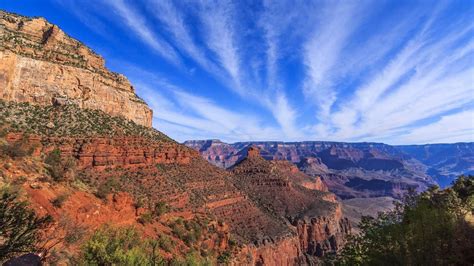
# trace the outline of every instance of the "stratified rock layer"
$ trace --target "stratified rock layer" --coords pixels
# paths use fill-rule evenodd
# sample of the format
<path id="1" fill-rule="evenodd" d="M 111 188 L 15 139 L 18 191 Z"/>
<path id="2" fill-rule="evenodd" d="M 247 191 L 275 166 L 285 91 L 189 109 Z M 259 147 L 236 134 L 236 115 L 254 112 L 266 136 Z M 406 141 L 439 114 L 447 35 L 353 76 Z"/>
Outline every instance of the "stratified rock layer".
<path id="1" fill-rule="evenodd" d="M 28 18 L 0 11 L 0 98 L 8 101 L 25 102 L 42 105 L 75 103 L 82 108 L 99 109 L 113 116 L 121 116 L 131 120 L 138 124 L 151 127 L 152 123 L 152 111 L 136 94 L 128 79 L 122 75 L 111 72 L 105 68 L 103 58 L 96 54 L 86 46 L 68 36 L 56 26 L 51 24 L 42 18 Z"/>
<path id="2" fill-rule="evenodd" d="M 316 141 L 294 142 L 239 142 L 230 144 L 215 140 L 203 140 L 201 141 L 185 141 L 185 145 L 199 151 L 202 157 L 217 166 L 228 168 L 239 162 L 244 157 L 249 146 L 257 146 L 261 151 L 262 157 L 268 160 L 286 160 L 296 164 L 301 171 L 310 176 L 319 177 L 324 181 L 331 191 L 343 199 L 352 198 L 389 196 L 400 199 L 408 189 L 416 189 L 421 191 L 433 184 L 433 180 L 425 172 L 426 166 L 403 152 L 396 146 L 392 146 L 380 143 L 349 143 Z"/>
<path id="3" fill-rule="evenodd" d="M 276 161 L 268 161 L 261 157 L 257 148 L 249 147 L 247 157 L 231 169 L 235 176 L 232 182 L 239 188 L 247 194 L 252 201 L 269 215 L 287 224 L 292 231 L 297 237 L 298 243 L 296 255 L 301 253 L 300 257 L 291 258 L 301 264 L 302 255 L 306 256 L 304 262 L 316 261 L 327 253 L 337 252 L 344 243 L 345 237 L 350 231 L 349 221 L 343 217 L 341 207 L 337 201 L 334 194 L 327 192 L 327 187 L 318 179 L 314 179 L 302 173 L 288 162 Z M 285 264 L 281 261 L 266 261 L 262 255 L 260 263 Z M 282 243 L 275 243 L 263 250 L 270 253 L 272 248 Z M 292 245 L 286 242 L 285 247 L 291 249 Z M 290 258 L 282 258 L 286 261 Z M 292 241 L 290 237 L 287 241 Z"/>

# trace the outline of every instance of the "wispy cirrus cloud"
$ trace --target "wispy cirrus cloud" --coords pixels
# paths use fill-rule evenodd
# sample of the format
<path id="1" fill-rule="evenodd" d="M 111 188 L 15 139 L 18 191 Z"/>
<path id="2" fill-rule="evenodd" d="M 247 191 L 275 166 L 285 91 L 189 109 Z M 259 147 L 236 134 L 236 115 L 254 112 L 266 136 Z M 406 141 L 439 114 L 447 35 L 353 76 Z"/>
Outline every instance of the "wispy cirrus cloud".
<path id="1" fill-rule="evenodd" d="M 437 121 L 424 126 L 415 128 L 407 134 L 403 135 L 398 139 L 397 138 L 396 143 L 445 143 L 474 141 L 474 109 L 469 109 L 456 113 L 443 116 Z"/>
<path id="2" fill-rule="evenodd" d="M 348 44 L 348 40 L 360 22 L 359 14 L 362 9 L 362 4 L 354 1 L 341 1 L 334 3 L 328 4 L 322 8 L 322 12 L 319 13 L 320 17 L 317 21 L 318 26 L 312 32 L 304 47 L 304 63 L 307 69 L 307 76 L 304 89 L 305 94 L 319 110 L 318 115 L 323 123 L 327 120 L 331 108 L 337 97 L 337 89 L 334 85 L 333 80 L 334 67 L 336 67 L 341 59 L 343 49 Z"/>
<path id="3" fill-rule="evenodd" d="M 154 121 L 157 127 L 166 134 L 170 134 L 179 141 L 184 141 L 197 136 L 203 136 L 200 138 L 219 138 L 226 141 L 253 140 L 258 139 L 264 140 L 271 139 L 275 140 L 280 138 L 282 135 L 281 131 L 277 128 L 267 125 L 255 114 L 232 111 L 224 107 L 220 106 L 212 100 L 185 92 L 182 90 L 175 90 L 167 96 L 155 92 L 147 85 L 138 83 L 141 88 L 140 92 L 142 97 L 150 104 L 154 111 Z"/>
<path id="4" fill-rule="evenodd" d="M 284 1 L 265 0 L 261 2 L 241 1 L 101 0 L 80 5 L 70 0 L 56 1 L 64 7 L 75 8 L 73 13 L 91 29 L 102 35 L 111 35 L 107 27 L 115 28 L 106 55 L 143 68 L 151 68 L 146 71 L 124 67 L 123 63 L 112 60 L 112 64 L 130 76 L 139 94 L 149 102 L 155 111 L 154 125 L 179 140 L 187 138 L 221 138 L 225 140 L 277 139 L 286 140 L 320 139 L 346 141 L 382 141 L 394 143 L 407 143 L 471 139 L 466 132 L 474 127 L 468 120 L 474 104 L 474 45 L 473 4 L 459 1 L 442 1 L 438 3 L 391 1 Z M 141 63 L 123 55 L 118 47 L 114 54 L 114 40 L 122 40 L 131 49 L 141 49 L 143 43 L 152 49 L 139 51 Z M 430 130 L 441 131 L 428 136 Z M 107 8 L 110 14 L 104 15 L 102 11 Z M 131 34 L 139 38 L 127 38 Z"/>
<path id="5" fill-rule="evenodd" d="M 181 60 L 175 50 L 170 44 L 158 37 L 151 27 L 148 25 L 144 16 L 135 10 L 134 6 L 128 4 L 123 0 L 104 0 L 107 5 L 111 7 L 113 12 L 117 14 L 121 20 L 120 21 L 126 25 L 129 29 L 145 43 L 161 56 L 170 62 L 176 65 L 181 65 Z"/>
<path id="6" fill-rule="evenodd" d="M 440 42 L 432 37 L 425 29 L 409 41 L 406 45 L 385 67 L 381 72 L 376 74 L 367 84 L 356 89 L 354 97 L 346 104 L 333 117 L 340 120 L 335 121 L 338 137 L 357 139 L 363 137 L 369 139 L 376 136 L 391 134 L 386 138 L 395 138 L 401 131 L 411 129 L 414 123 L 427 119 L 464 106 L 474 101 L 473 68 L 461 61 L 473 56 L 474 50 L 472 41 L 458 43 L 472 32 L 472 27 L 468 27 L 460 31 L 453 27 Z M 433 23 L 431 18 L 429 23 Z"/>
<path id="7" fill-rule="evenodd" d="M 217 60 L 231 78 L 230 87 L 238 93 L 245 96 L 248 93 L 242 88 L 241 65 L 241 61 L 239 55 L 239 49 L 237 43 L 237 39 L 235 25 L 235 17 L 233 2 L 229 1 L 211 1 L 209 2 L 200 2 L 202 3 L 199 7 L 199 15 L 204 27 L 203 30 L 207 47 L 217 56 Z"/>
<path id="8" fill-rule="evenodd" d="M 194 39 L 191 31 L 185 20 L 185 14 L 177 8 L 175 2 L 168 0 L 154 0 L 147 3 L 154 17 L 160 21 L 165 27 L 168 32 L 172 35 L 176 45 L 179 49 L 183 51 L 183 54 L 191 58 L 207 71 L 219 77 L 222 76 L 221 71 L 209 58 L 206 54 L 206 52 L 201 46 L 200 48 Z"/>

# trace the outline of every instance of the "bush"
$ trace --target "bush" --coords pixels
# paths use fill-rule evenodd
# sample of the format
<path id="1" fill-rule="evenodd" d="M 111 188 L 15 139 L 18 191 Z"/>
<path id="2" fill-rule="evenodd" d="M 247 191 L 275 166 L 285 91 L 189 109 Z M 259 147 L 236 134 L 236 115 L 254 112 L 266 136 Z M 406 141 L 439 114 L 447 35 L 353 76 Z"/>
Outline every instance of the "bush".
<path id="1" fill-rule="evenodd" d="M 230 262 L 231 257 L 231 253 L 229 251 L 225 251 L 219 255 L 217 259 L 218 263 L 221 263 L 226 264 Z"/>
<path id="2" fill-rule="evenodd" d="M 3 144 L 0 146 L 0 150 L 1 154 L 5 155 L 13 159 L 18 158 L 19 158 L 31 155 L 33 153 L 34 149 L 28 142 L 26 138 L 27 137 L 22 137 L 22 139 L 17 141 L 13 143 L 7 143 Z"/>
<path id="3" fill-rule="evenodd" d="M 63 181 L 67 179 L 67 174 L 72 171 L 75 167 L 75 163 L 73 159 L 72 158 L 68 158 L 63 160 L 61 157 L 61 152 L 60 150 L 56 148 L 49 153 L 45 159 L 45 163 L 48 164 L 47 170 L 53 179 L 54 181 L 59 182 Z"/>
<path id="4" fill-rule="evenodd" d="M 138 222 L 144 225 L 152 222 L 153 220 L 153 215 L 151 213 L 147 212 L 145 213 L 144 213 L 138 218 Z"/>
<path id="5" fill-rule="evenodd" d="M 40 238 L 40 230 L 48 227 L 53 219 L 50 216 L 38 217 L 33 210 L 29 209 L 27 202 L 20 200 L 18 192 L 7 186 L 0 187 L 0 243 L 0 262 L 17 255 L 21 253 L 36 251 L 36 247 Z"/>
<path id="6" fill-rule="evenodd" d="M 155 203 L 154 213 L 157 217 L 161 216 L 163 214 L 167 213 L 169 210 L 170 209 L 168 205 L 164 202 L 160 202 L 162 201 Z"/>
<path id="7" fill-rule="evenodd" d="M 67 200 L 68 196 L 67 194 L 61 194 L 51 201 L 52 205 L 57 208 L 61 208 L 64 202 Z"/>
<path id="8" fill-rule="evenodd" d="M 165 251 L 167 252 L 171 252 L 173 248 L 174 244 L 172 240 L 172 239 L 165 235 L 161 235 L 158 240 L 159 247 Z"/>
<path id="9" fill-rule="evenodd" d="M 110 178 L 101 184 L 99 186 L 96 193 L 95 194 L 98 198 L 105 199 L 106 199 L 107 195 L 113 193 L 118 192 L 120 189 L 120 185 L 119 181 L 115 178 Z"/>
<path id="10" fill-rule="evenodd" d="M 94 233 L 90 239 L 82 246 L 82 260 L 84 264 L 89 265 L 156 265 L 162 261 L 160 257 L 155 253 L 154 246 L 148 241 L 142 241 L 134 228 L 119 228 L 103 227 Z"/>
<path id="11" fill-rule="evenodd" d="M 173 234 L 177 237 L 185 242 L 186 245 L 191 247 L 192 246 L 201 238 L 202 234 L 202 225 L 200 225 L 197 221 L 193 220 L 188 221 L 184 221 L 181 219 L 177 219 L 171 224 L 170 225 Z"/>
<path id="12" fill-rule="evenodd" d="M 441 190 L 436 186 L 418 195 L 413 192 L 408 194 L 402 202 L 397 204 L 394 210 L 384 213 L 380 213 L 376 218 L 370 217 L 363 217 L 359 226 L 361 233 L 350 238 L 342 252 L 337 258 L 337 264 L 344 265 L 380 265 L 384 264 L 399 265 L 472 265 L 474 261 L 474 229 L 465 218 L 473 213 L 471 203 L 474 196 L 474 176 L 466 177 L 462 176 L 453 184 L 452 188 Z"/>

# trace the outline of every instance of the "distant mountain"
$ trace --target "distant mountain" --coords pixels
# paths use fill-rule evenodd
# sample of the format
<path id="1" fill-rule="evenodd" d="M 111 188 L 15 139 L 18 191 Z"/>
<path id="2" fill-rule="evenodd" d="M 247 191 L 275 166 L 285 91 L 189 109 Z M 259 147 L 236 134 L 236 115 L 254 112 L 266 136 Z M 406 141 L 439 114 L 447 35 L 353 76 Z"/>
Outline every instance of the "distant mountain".
<path id="1" fill-rule="evenodd" d="M 415 145 L 396 146 L 396 148 L 418 160 L 428 167 L 427 174 L 434 178 L 434 179 L 441 187 L 445 187 L 451 184 L 452 181 L 458 176 L 462 174 L 474 174 L 474 143 L 456 143 L 452 144 L 437 144 Z"/>
<path id="2" fill-rule="evenodd" d="M 262 157 L 268 160 L 287 160 L 293 162 L 303 172 L 312 176 L 321 176 L 329 187 L 329 189 L 343 199 L 367 197 L 378 197 L 389 196 L 398 199 L 404 191 L 413 188 L 421 191 L 434 184 L 445 186 L 449 184 L 455 176 L 464 173 L 472 173 L 474 166 L 474 143 L 395 146 L 380 143 L 352 143 L 313 141 L 297 142 L 239 142 L 230 144 L 217 140 L 199 140 L 197 141 L 185 141 L 185 145 L 199 151 L 204 158 L 215 165 L 224 168 L 229 168 L 242 159 L 248 147 L 255 146 L 260 148 Z"/>

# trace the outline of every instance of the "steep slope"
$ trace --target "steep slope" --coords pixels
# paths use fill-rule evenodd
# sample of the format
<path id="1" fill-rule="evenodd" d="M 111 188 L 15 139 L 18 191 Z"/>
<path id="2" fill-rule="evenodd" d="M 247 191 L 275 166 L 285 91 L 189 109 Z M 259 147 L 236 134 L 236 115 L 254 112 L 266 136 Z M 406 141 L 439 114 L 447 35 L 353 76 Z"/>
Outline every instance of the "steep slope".
<path id="1" fill-rule="evenodd" d="M 291 229 L 263 211 L 229 181 L 233 179 L 230 173 L 213 166 L 200 157 L 198 153 L 169 139 L 158 131 L 140 126 L 121 118 L 111 117 L 102 112 L 81 109 L 76 106 L 43 107 L 26 104 L 2 103 L 0 115 L 6 150 L 26 145 L 34 149 L 29 162 L 41 162 L 56 150 L 60 155 L 60 169 L 65 170 L 60 177 L 52 174 L 47 166 L 35 165 L 40 172 L 28 172 L 24 161 L 2 159 L 2 171 L 10 182 L 20 185 L 24 188 L 33 205 L 42 213 L 70 221 L 85 230 L 84 237 L 105 223 L 116 225 L 138 225 L 145 214 L 150 213 L 157 204 L 167 206 L 167 212 L 155 221 L 143 226 L 143 230 L 154 236 L 153 230 L 168 234 L 178 242 L 186 241 L 168 229 L 178 217 L 191 221 L 198 220 L 220 221 L 229 229 L 220 232 L 221 236 L 210 245 L 222 247 L 213 252 L 229 251 L 240 263 L 252 265 L 259 257 L 272 262 L 274 251 L 284 254 L 275 263 L 293 264 L 301 257 L 296 239 L 291 236 Z M 54 208 L 51 202 L 66 192 L 70 199 L 63 204 L 71 210 Z M 201 250 L 199 242 L 184 245 L 180 252 L 164 253 L 170 256 L 179 256 L 190 249 Z M 74 134 L 78 128 L 87 128 L 94 119 L 99 119 L 100 129 L 91 128 L 88 134 Z M 124 203 L 100 206 L 98 197 Z M 57 123 L 57 130 L 52 130 L 43 124 Z M 229 248 L 231 239 L 241 246 Z M 56 230 L 60 232 L 70 230 L 60 226 Z M 84 191 L 71 184 L 80 184 Z M 67 254 L 74 255 L 74 248 Z M 83 203 L 73 199 L 84 199 Z M 90 215 L 94 216 L 93 220 L 87 219 Z"/>
<path id="2" fill-rule="evenodd" d="M 315 257 L 321 257 L 326 253 L 336 252 L 344 242 L 344 237 L 351 231 L 347 220 L 342 217 L 341 207 L 335 198 L 334 194 L 327 192 L 327 188 L 321 184 L 314 186 L 308 186 L 311 178 L 300 173 L 296 168 L 292 168 L 287 164 L 276 161 L 267 161 L 261 157 L 257 148 L 249 147 L 248 156 L 233 167 L 232 171 L 235 175 L 232 182 L 243 191 L 262 209 L 271 216 L 295 229 L 298 237 L 301 250 L 307 257 L 308 261 L 313 261 Z M 321 180 L 313 180 L 315 184 Z"/>
<path id="3" fill-rule="evenodd" d="M 5 100 L 19 102 L 27 102 L 40 105 L 62 104 L 68 102 L 74 103 L 82 108 L 98 109 L 114 116 L 121 116 L 131 120 L 138 124 L 150 127 L 152 123 L 152 111 L 135 93 L 131 83 L 122 75 L 111 72 L 104 67 L 104 59 L 78 41 L 66 35 L 61 29 L 42 18 L 30 18 L 0 11 L 0 97 Z"/>

